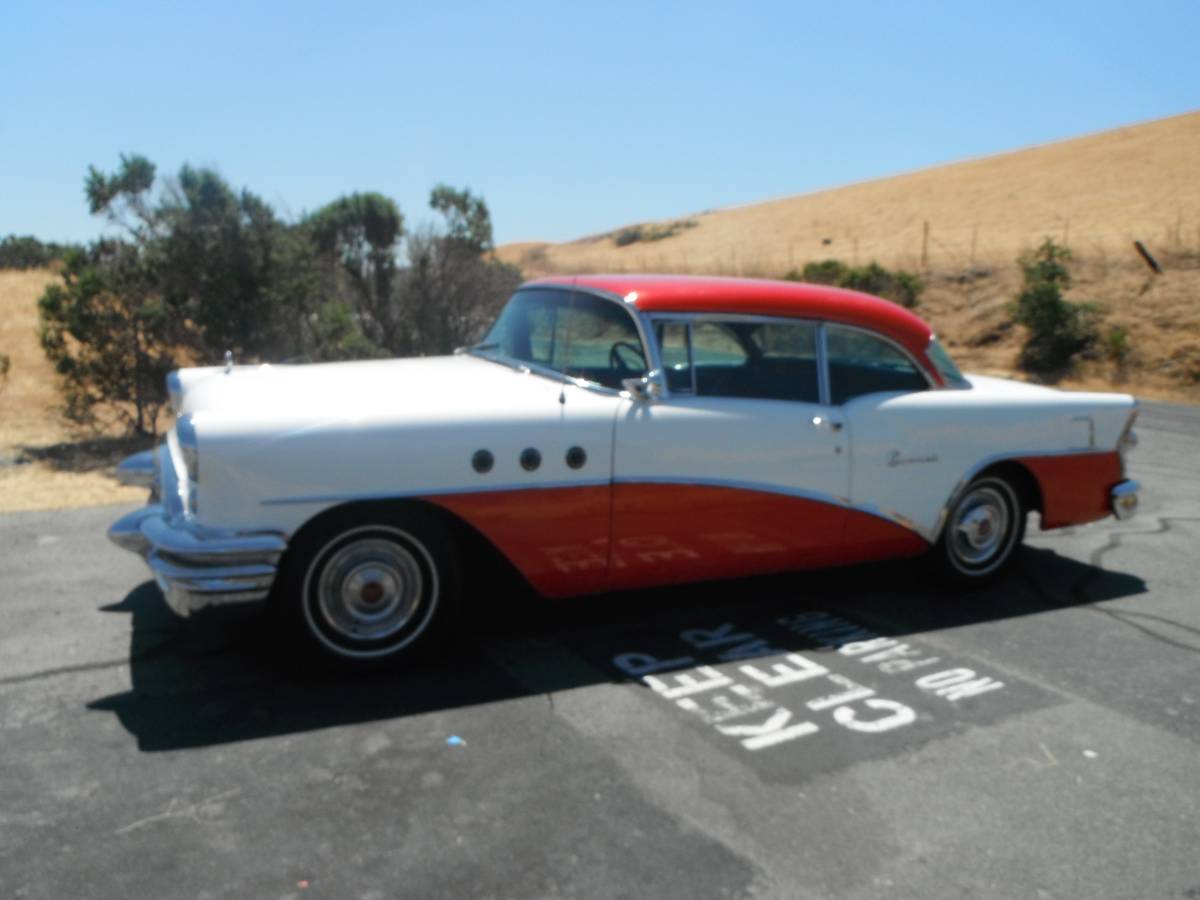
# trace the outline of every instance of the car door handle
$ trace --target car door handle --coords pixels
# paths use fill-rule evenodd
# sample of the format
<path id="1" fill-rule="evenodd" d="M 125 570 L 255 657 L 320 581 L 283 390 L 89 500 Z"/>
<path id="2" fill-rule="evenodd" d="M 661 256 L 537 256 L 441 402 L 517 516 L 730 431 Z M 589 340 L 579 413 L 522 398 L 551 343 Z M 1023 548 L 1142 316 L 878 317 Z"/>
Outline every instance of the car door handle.
<path id="1" fill-rule="evenodd" d="M 840 432 L 844 426 L 843 422 L 820 416 L 814 416 L 811 423 L 816 427 L 828 426 L 832 432 Z"/>

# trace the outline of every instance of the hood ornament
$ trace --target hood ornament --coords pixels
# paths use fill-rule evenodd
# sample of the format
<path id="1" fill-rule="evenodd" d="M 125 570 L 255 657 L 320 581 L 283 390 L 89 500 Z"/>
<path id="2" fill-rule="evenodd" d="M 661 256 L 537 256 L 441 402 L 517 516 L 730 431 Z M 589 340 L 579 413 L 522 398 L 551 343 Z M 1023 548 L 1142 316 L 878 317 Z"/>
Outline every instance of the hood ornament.
<path id="1" fill-rule="evenodd" d="M 234 363 L 234 359 L 232 351 L 227 349 L 225 352 L 224 357 L 225 373 L 229 374 L 232 370 Z"/>

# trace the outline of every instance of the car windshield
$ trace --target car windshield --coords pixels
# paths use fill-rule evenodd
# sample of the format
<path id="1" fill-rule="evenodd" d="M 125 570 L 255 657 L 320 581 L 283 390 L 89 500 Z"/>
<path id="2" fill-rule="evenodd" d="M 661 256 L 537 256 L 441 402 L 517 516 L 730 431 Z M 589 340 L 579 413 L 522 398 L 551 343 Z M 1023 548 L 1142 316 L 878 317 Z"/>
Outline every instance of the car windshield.
<path id="1" fill-rule="evenodd" d="M 946 384 L 955 387 L 970 387 L 970 383 L 962 374 L 941 343 L 934 336 L 927 349 L 927 355 Z"/>
<path id="2" fill-rule="evenodd" d="M 561 289 L 527 289 L 516 293 L 509 301 L 484 339 L 472 349 L 480 355 L 495 355 L 598 384 L 613 389 L 620 389 L 622 379 L 644 375 L 648 367 L 640 336 L 632 316 L 618 304 L 592 295 Z"/>

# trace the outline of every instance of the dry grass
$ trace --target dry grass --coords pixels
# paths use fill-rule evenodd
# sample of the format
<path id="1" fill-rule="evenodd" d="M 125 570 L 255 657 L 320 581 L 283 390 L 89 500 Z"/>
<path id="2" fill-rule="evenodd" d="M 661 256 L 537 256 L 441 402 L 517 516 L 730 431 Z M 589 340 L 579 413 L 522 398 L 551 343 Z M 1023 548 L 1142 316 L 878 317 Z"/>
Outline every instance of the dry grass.
<path id="1" fill-rule="evenodd" d="M 57 276 L 47 271 L 0 271 L 0 352 L 9 356 L 12 364 L 6 381 L 0 388 L 0 512 L 49 508 L 68 508 L 105 503 L 132 502 L 145 498 L 145 490 L 119 486 L 112 476 L 112 468 L 127 453 L 142 445 L 113 436 L 82 432 L 67 425 L 58 412 L 61 403 L 52 366 L 44 357 L 38 337 L 37 298 Z"/>
<path id="2" fill-rule="evenodd" d="M 946 339 L 964 368 L 1013 376 L 1022 331 L 1007 324 L 1005 306 L 1020 286 L 1016 257 L 1049 237 L 1069 246 L 1075 255 L 1073 299 L 1097 301 L 1108 313 L 1104 327 L 1119 325 L 1126 329 L 1134 352 L 1122 370 L 1103 360 L 1085 361 L 1063 386 L 1132 390 L 1153 397 L 1200 402 L 1200 180 L 1194 176 L 1200 157 L 1200 113 L 1193 113 L 1067 141 L 810 194 L 692 216 L 698 225 L 663 240 L 617 247 L 610 236 L 594 236 L 563 244 L 523 243 L 500 247 L 497 255 L 523 266 L 529 275 L 606 271 L 643 271 L 778 277 L 813 260 L 835 258 L 854 265 L 872 261 L 920 272 L 929 286 L 918 310 Z M 1153 277 L 1131 247 L 1134 239 L 1145 242 L 1165 266 L 1166 275 Z"/>

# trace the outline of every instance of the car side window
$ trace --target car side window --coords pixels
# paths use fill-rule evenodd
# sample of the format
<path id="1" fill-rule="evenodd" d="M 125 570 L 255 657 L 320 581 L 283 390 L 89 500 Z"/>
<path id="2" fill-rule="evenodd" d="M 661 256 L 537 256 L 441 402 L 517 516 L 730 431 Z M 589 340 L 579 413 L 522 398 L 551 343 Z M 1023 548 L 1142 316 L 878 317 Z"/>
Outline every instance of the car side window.
<path id="1" fill-rule="evenodd" d="M 700 396 L 749 398 L 817 403 L 819 398 L 816 345 L 817 325 L 807 322 L 752 322 L 732 321 L 697 321 L 692 328 L 692 364 L 695 375 L 695 392 Z"/>
<path id="2" fill-rule="evenodd" d="M 889 342 L 864 331 L 831 325 L 826 327 L 826 347 L 832 404 L 840 405 L 856 397 L 878 392 L 917 391 L 929 389 L 928 381 L 906 354 Z"/>

